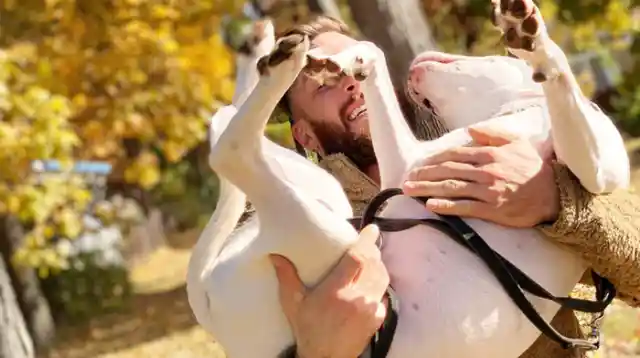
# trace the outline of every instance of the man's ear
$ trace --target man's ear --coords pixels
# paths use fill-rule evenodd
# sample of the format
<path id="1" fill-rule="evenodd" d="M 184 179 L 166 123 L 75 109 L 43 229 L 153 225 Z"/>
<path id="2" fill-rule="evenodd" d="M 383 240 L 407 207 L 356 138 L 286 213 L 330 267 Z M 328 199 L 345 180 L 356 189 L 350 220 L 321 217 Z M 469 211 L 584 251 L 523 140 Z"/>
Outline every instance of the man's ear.
<path id="1" fill-rule="evenodd" d="M 307 121 L 303 120 L 296 120 L 291 127 L 291 128 L 294 139 L 302 146 L 306 149 L 317 153 L 324 157 L 324 150 L 313 129 L 311 125 Z"/>

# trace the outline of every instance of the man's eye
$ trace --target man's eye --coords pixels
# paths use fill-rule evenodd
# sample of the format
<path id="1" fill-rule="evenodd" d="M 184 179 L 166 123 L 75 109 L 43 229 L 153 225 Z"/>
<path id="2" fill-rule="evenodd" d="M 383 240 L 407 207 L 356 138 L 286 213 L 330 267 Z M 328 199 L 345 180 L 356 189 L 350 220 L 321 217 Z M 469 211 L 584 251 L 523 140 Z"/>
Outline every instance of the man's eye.
<path id="1" fill-rule="evenodd" d="M 324 90 L 330 87 L 326 84 L 321 84 L 317 86 L 316 91 L 319 92 Z"/>

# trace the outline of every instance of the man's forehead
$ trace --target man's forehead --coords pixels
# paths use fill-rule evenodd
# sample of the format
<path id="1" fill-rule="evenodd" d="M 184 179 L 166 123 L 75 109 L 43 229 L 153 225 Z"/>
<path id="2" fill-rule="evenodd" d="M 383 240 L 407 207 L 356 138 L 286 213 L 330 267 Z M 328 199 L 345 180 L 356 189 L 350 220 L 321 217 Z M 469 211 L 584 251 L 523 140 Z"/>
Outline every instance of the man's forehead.
<path id="1" fill-rule="evenodd" d="M 353 45 L 358 41 L 346 35 L 336 32 L 326 32 L 318 35 L 311 41 L 311 45 L 314 49 L 320 47 L 325 54 L 329 55 L 333 55 L 340 52 L 346 48 Z"/>

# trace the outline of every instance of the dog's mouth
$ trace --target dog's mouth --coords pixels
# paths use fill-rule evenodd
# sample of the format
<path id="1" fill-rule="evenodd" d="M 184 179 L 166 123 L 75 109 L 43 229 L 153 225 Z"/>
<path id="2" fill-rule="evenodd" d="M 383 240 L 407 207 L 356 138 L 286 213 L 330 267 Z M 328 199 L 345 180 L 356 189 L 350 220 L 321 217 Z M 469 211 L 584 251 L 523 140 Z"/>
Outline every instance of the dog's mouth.
<path id="1" fill-rule="evenodd" d="M 433 52 L 434 53 L 428 53 L 420 55 L 416 58 L 412 64 L 412 66 L 419 65 L 417 64 L 423 63 L 430 62 L 442 64 L 449 64 L 457 61 L 459 59 L 449 54 Z"/>
<path id="2" fill-rule="evenodd" d="M 429 110 L 434 111 L 434 108 L 431 102 L 431 101 L 426 98 L 424 98 L 421 102 L 424 107 Z"/>
<path id="3" fill-rule="evenodd" d="M 435 108 L 432 102 L 427 98 L 421 98 L 421 97 L 418 93 L 411 89 L 407 89 L 408 96 L 413 103 L 417 106 L 427 110 L 434 114 L 436 113 Z"/>

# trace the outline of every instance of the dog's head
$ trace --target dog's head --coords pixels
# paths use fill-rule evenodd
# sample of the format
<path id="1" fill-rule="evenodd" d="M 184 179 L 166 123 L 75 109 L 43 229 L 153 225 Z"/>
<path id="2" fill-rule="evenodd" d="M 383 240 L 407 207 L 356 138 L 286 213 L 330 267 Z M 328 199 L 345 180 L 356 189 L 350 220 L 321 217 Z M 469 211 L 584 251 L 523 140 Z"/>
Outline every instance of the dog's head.
<path id="1" fill-rule="evenodd" d="M 498 114 L 507 104 L 511 105 L 519 100 L 543 95 L 541 86 L 532 80 L 532 71 L 525 61 L 505 56 L 470 57 L 434 52 L 427 52 L 418 56 L 411 65 L 408 86 L 409 97 L 419 105 L 431 110 L 445 121 L 449 129 L 461 128 L 490 118 Z"/>

